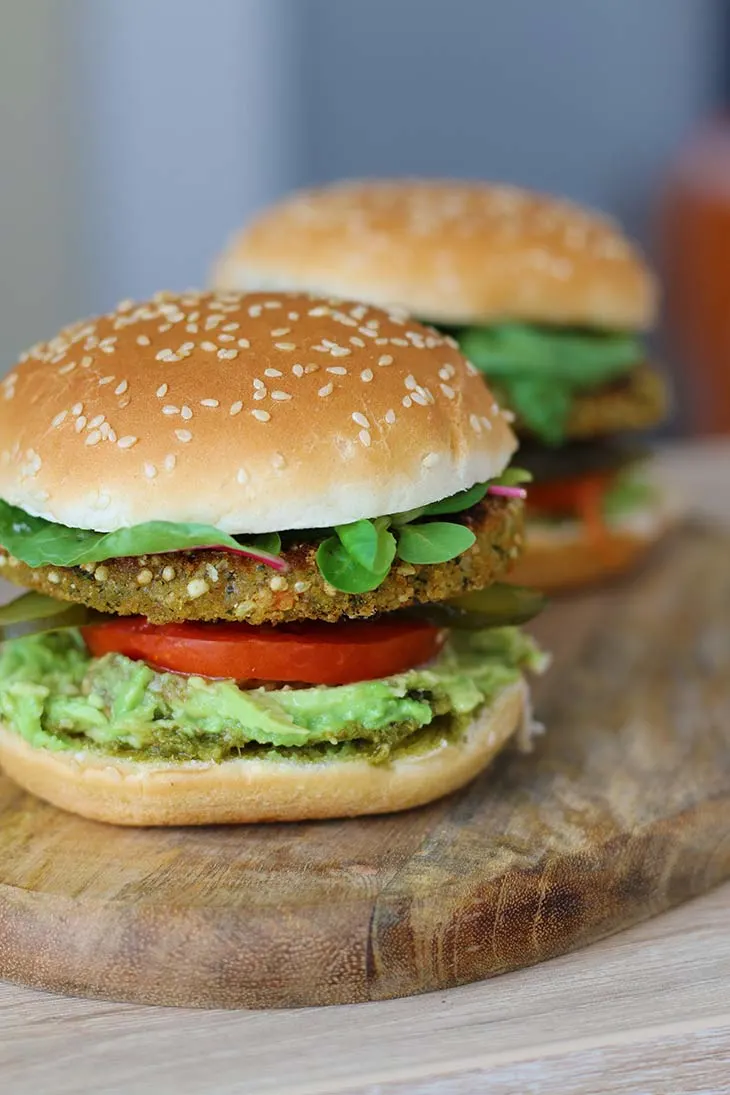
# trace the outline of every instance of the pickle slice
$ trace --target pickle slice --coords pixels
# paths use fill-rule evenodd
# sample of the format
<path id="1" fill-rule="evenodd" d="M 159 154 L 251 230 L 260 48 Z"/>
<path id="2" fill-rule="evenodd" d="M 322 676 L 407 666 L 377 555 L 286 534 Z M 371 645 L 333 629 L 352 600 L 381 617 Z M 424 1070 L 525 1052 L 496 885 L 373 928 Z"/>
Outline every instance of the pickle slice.
<path id="1" fill-rule="evenodd" d="M 526 623 L 541 612 L 547 603 L 547 598 L 541 593 L 530 588 L 502 583 L 496 583 L 486 588 L 460 596 L 447 601 L 418 606 L 418 615 L 438 625 L 463 630 L 475 630 Z"/>
<path id="2" fill-rule="evenodd" d="M 31 591 L 0 607 L 0 642 L 33 634 L 76 627 L 96 619 L 103 618 L 103 614 L 98 613 L 82 605 L 61 601 L 39 592 Z"/>

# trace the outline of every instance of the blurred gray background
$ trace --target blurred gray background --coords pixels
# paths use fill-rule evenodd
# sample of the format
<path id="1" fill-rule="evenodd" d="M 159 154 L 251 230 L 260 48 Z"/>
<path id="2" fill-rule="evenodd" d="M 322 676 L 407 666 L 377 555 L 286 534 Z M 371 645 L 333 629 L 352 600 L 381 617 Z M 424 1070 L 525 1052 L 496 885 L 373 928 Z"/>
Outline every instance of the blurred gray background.
<path id="1" fill-rule="evenodd" d="M 24 0 L 0 5 L 0 348 L 3 370 L 21 348 L 78 315 L 105 309 L 121 298 L 202 283 L 216 248 L 253 210 L 295 186 L 351 175 L 417 173 L 490 177 L 554 190 L 616 212 L 641 239 L 650 240 L 653 198 L 667 162 L 688 129 L 713 110 L 720 79 L 720 7 L 717 0 L 351 0 Z"/>

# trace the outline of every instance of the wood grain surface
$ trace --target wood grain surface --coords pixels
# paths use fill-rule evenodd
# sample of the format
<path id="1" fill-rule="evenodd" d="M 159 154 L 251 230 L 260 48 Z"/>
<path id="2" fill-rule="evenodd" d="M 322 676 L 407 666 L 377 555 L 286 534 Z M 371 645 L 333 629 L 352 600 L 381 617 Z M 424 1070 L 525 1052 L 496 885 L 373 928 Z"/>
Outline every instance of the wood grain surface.
<path id="1" fill-rule="evenodd" d="M 638 575 L 601 593 L 555 605 L 539 625 L 540 638 L 555 651 L 555 666 L 538 691 L 539 714 L 551 729 L 531 756 L 508 756 L 463 792 L 428 808 L 402 815 L 337 823 L 165 832 L 116 830 L 62 814 L 0 780 L 0 976 L 29 985 L 110 999 L 209 1007 L 274 1007 L 366 1001 L 447 988 L 539 962 L 617 931 L 711 887 L 730 874 L 730 540 L 722 533 L 695 526 L 671 538 Z"/>

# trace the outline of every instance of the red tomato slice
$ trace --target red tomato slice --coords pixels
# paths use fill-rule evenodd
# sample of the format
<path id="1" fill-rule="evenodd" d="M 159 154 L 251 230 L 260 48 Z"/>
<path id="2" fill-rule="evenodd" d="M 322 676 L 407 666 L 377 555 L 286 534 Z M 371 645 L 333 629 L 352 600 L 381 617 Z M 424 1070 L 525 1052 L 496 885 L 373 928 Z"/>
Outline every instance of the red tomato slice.
<path id="1" fill-rule="evenodd" d="M 315 623 L 257 627 L 241 623 L 202 623 L 188 622 L 154 625 L 139 617 L 122 618 L 81 628 L 90 653 L 96 658 L 114 652 L 145 661 L 156 667 L 184 674 L 193 674 L 216 678 L 335 685 L 385 677 L 408 669 L 427 661 L 437 654 L 445 638 L 445 631 L 425 622 L 383 619 L 374 621 L 351 621 L 337 624 Z"/>
<path id="2" fill-rule="evenodd" d="M 603 497 L 615 477 L 615 473 L 610 472 L 530 484 L 528 495 L 528 505 L 535 512 L 576 517 L 583 522 L 589 537 L 598 540 L 605 535 L 605 522 L 603 514 Z"/>

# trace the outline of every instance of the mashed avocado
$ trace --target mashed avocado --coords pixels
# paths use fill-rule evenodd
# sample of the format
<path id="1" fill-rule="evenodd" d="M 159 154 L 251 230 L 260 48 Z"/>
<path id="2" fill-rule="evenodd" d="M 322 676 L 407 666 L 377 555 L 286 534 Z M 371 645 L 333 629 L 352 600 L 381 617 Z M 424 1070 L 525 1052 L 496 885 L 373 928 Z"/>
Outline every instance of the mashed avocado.
<path id="1" fill-rule="evenodd" d="M 0 655 L 0 719 L 34 746 L 58 750 L 91 747 L 108 753 L 149 758 L 220 760 L 239 755 L 289 755 L 304 759 L 333 751 L 363 753 L 373 760 L 385 760 L 393 751 L 424 742 L 424 732 L 455 733 L 504 686 L 518 678 L 522 668 L 540 668 L 543 658 L 532 641 L 515 628 L 497 628 L 482 632 L 455 633 L 438 658 L 428 666 L 385 679 L 342 686 L 243 690 L 232 681 L 187 677 L 160 671 L 117 654 L 91 659 L 77 631 L 37 635 L 6 643 Z"/>

